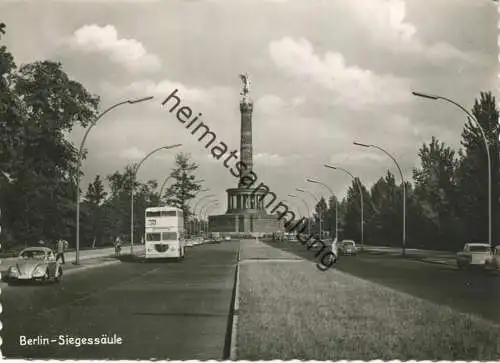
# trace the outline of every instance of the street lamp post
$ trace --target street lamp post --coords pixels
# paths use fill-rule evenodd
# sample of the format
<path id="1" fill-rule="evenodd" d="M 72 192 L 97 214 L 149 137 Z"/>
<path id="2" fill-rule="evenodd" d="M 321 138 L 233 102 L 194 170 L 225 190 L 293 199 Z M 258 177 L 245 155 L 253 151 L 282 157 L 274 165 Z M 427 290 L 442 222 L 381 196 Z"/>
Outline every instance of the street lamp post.
<path id="1" fill-rule="evenodd" d="M 297 191 L 308 194 L 314 198 L 317 202 L 317 204 L 318 206 L 320 202 L 320 198 L 319 198 L 309 191 L 300 188 L 296 188 L 296 192 Z M 320 208 L 319 215 L 319 231 L 320 239 L 322 239 L 322 219 L 323 217 L 321 209 Z"/>
<path id="2" fill-rule="evenodd" d="M 137 174 L 144 161 L 157 152 L 161 150 L 167 150 L 181 146 L 183 144 L 177 144 L 169 146 L 163 146 L 156 149 L 152 151 L 143 158 L 138 164 L 134 170 L 133 173 L 131 185 L 131 214 L 130 237 L 130 246 L 131 256 L 133 253 L 134 229 L 134 203 L 135 185 Z"/>
<path id="3" fill-rule="evenodd" d="M 486 150 L 487 155 L 488 167 L 488 239 L 491 248 L 493 246 L 492 235 L 492 170 L 490 150 L 488 141 L 485 132 L 483 128 L 475 116 L 464 107 L 458 103 L 448 98 L 442 96 L 434 95 L 418 92 L 413 91 L 412 94 L 416 96 L 432 100 L 441 100 L 445 101 L 454 105 L 463 111 L 468 117 L 468 118 L 473 120 L 479 129 L 483 138 Z"/>
<path id="4" fill-rule="evenodd" d="M 196 216 L 198 215 L 196 213 L 197 207 L 201 201 L 206 200 L 204 199 L 210 198 L 216 196 L 216 194 L 208 194 L 204 196 L 197 201 L 193 209 L 193 215 Z M 195 233 L 196 233 L 200 223 L 198 220 L 195 224 L 195 229 L 194 227 Z"/>
<path id="5" fill-rule="evenodd" d="M 377 149 L 381 151 L 391 158 L 395 164 L 400 174 L 401 179 L 402 183 L 403 207 L 403 222 L 402 243 L 402 255 L 405 256 L 406 254 L 406 183 L 400 166 L 395 157 L 388 152 L 384 149 L 378 146 L 371 144 L 366 144 L 355 142 L 352 144 L 359 146 L 368 148 L 372 147 Z"/>
<path id="6" fill-rule="evenodd" d="M 207 222 L 205 226 L 205 233 L 207 236 L 209 228 L 209 214 L 213 209 L 218 207 L 220 205 L 218 202 L 214 202 L 216 203 L 206 205 L 204 208 L 205 217 L 207 221 Z"/>
<path id="7" fill-rule="evenodd" d="M 350 172 L 343 168 L 339 167 L 332 166 L 325 164 L 324 167 L 336 170 L 340 170 L 344 172 L 350 176 L 353 180 L 357 186 L 360 194 L 361 214 L 361 227 L 360 225 L 361 233 L 361 249 L 363 249 L 364 245 L 364 200 L 362 188 L 359 179 L 357 180 L 358 182 L 356 183 L 356 179 Z"/>
<path id="8" fill-rule="evenodd" d="M 307 203 L 304 199 L 297 195 L 292 194 L 288 194 L 289 197 L 296 198 L 300 199 L 303 203 L 306 208 L 306 210 L 308 214 L 308 233 L 311 234 L 311 212 L 309 207 Z"/>
<path id="9" fill-rule="evenodd" d="M 335 236 L 338 240 L 338 201 L 335 195 L 329 186 L 324 183 L 323 182 L 311 179 L 307 179 L 307 181 L 311 183 L 315 183 L 320 185 L 327 189 L 330 193 L 332 197 L 335 197 L 335 222 Z"/>
<path id="10" fill-rule="evenodd" d="M 296 204 L 292 203 L 294 204 L 293 207 L 295 207 L 297 214 L 297 216 L 302 217 L 302 216 L 299 209 Z M 293 204 L 291 203 L 287 200 L 282 200 L 282 202 L 288 204 L 286 205 Z"/>
<path id="11" fill-rule="evenodd" d="M 190 230 L 189 232 L 191 236 L 191 230 L 194 232 L 196 232 L 195 228 L 196 226 L 196 216 L 193 211 L 192 215 L 191 213 L 190 215 L 194 216 L 194 220 L 189 224 L 189 228 Z M 209 189 L 205 188 L 203 189 L 201 189 L 193 194 L 195 199 L 197 195 L 201 193 L 209 191 Z M 190 209 L 191 199 L 187 203 L 188 211 L 189 213 Z"/>
<path id="12" fill-rule="evenodd" d="M 167 182 L 173 177 L 171 175 L 166 178 L 165 179 L 161 186 L 159 196 L 161 201 L 162 195 L 163 197 L 163 193 L 164 187 L 165 187 Z"/>
<path id="13" fill-rule="evenodd" d="M 112 110 L 122 105 L 129 104 L 135 104 L 150 100 L 151 100 L 155 97 L 150 96 L 134 100 L 127 100 L 113 105 L 100 113 L 87 129 L 81 142 L 78 153 L 77 170 L 76 176 L 77 180 L 76 207 L 76 253 L 75 260 L 74 264 L 79 264 L 79 258 L 80 236 L 80 173 L 81 163 L 84 145 L 89 133 L 91 130 L 103 116 Z"/>

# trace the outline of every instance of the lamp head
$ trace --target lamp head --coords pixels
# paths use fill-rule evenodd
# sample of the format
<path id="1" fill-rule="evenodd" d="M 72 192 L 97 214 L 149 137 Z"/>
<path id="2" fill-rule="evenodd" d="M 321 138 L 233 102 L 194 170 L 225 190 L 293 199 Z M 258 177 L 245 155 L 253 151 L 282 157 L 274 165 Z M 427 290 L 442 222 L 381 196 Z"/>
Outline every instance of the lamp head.
<path id="1" fill-rule="evenodd" d="M 172 145 L 163 147 L 163 149 L 167 150 L 172 149 L 183 145 L 181 144 L 174 144 L 176 145 Z"/>
<path id="2" fill-rule="evenodd" d="M 326 164 L 324 164 L 324 167 L 332 169 L 335 169 L 336 171 L 337 168 L 333 166 Z"/>
<path id="3" fill-rule="evenodd" d="M 298 188 L 295 189 L 300 192 L 305 192 L 305 190 Z"/>
<path id="4" fill-rule="evenodd" d="M 311 179 L 310 180 L 309 178 L 305 180 L 308 182 L 315 183 L 320 183 L 318 181 Z"/>
<path id="5" fill-rule="evenodd" d="M 146 101 L 151 100 L 155 97 L 151 96 L 150 96 L 148 97 L 141 98 L 139 99 L 132 100 L 126 101 L 130 104 L 134 104 Z"/>
<path id="6" fill-rule="evenodd" d="M 371 147 L 371 145 L 361 143 L 357 142 L 353 142 L 354 145 L 365 147 Z"/>
<path id="7" fill-rule="evenodd" d="M 411 91 L 413 92 L 411 93 L 415 96 L 429 99 L 434 100 L 436 100 L 440 98 L 437 96 L 432 95 L 420 92 Z"/>

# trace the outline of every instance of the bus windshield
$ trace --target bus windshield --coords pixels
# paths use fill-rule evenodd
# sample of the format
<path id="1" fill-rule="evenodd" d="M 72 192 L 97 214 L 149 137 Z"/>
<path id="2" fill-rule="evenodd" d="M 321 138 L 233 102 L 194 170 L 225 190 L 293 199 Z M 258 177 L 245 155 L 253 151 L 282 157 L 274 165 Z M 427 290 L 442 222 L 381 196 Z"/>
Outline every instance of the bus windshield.
<path id="1" fill-rule="evenodd" d="M 163 232 L 162 235 L 162 240 L 166 241 L 177 240 L 177 233 L 175 232 Z"/>
<path id="2" fill-rule="evenodd" d="M 161 233 L 147 233 L 146 236 L 146 241 L 151 242 L 161 241 Z"/>

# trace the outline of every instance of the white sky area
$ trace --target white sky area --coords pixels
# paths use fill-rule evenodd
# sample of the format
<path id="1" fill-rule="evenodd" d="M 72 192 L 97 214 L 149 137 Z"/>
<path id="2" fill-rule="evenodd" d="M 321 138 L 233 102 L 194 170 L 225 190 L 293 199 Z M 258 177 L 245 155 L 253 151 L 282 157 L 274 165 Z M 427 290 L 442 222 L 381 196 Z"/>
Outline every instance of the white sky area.
<path id="1" fill-rule="evenodd" d="M 497 92 L 498 57 L 497 34 L 497 4 L 490 0 L 285 0 L 277 1 L 253 0 L 79 1 L 3 1 L 0 5 L 1 20 L 7 24 L 7 34 L 3 40 L 14 55 L 18 64 L 47 59 L 61 61 L 65 71 L 102 99 L 102 110 L 125 99 L 155 96 L 152 102 L 121 106 L 105 116 L 91 133 L 87 142 L 88 156 L 83 165 L 85 187 L 98 174 L 105 176 L 123 168 L 159 146 L 183 143 L 181 148 L 156 154 L 145 162 L 138 175 L 140 180 L 155 179 L 161 184 L 172 168 L 175 151 L 189 152 L 199 165 L 198 177 L 206 180 L 205 186 L 219 196 L 221 207 L 213 213 L 226 212 L 226 188 L 235 188 L 237 181 L 219 161 L 213 159 L 208 151 L 160 103 L 177 87 L 185 105 L 190 106 L 230 149 L 239 149 L 240 125 L 239 102 L 241 86 L 238 74 L 248 72 L 251 82 L 250 95 L 254 101 L 253 125 L 254 171 L 283 200 L 297 188 L 306 188 L 320 197 L 329 195 L 321 186 L 304 182 L 307 177 L 322 180 L 342 199 L 351 181 L 348 175 L 322 167 L 325 162 L 344 167 L 370 186 L 388 170 L 398 175 L 393 162 L 380 151 L 353 146 L 352 141 L 378 145 L 393 154 L 400 163 L 406 177 L 411 179 L 413 168 L 418 165 L 417 149 L 434 136 L 454 147 L 458 147 L 465 118 L 462 112 L 449 104 L 417 98 L 411 95 L 412 89 L 450 97 L 470 109 L 481 91 Z M 84 131 L 75 128 L 70 137 L 77 146 L 80 142 Z"/>

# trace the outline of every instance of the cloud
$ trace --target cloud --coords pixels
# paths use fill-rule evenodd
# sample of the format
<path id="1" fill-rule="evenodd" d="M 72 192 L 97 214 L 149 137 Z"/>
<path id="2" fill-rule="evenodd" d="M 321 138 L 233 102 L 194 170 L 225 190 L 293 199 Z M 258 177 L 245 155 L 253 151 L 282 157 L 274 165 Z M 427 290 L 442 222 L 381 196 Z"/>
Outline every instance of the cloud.
<path id="1" fill-rule="evenodd" d="M 254 161 L 256 165 L 269 166 L 281 166 L 285 164 L 286 162 L 286 158 L 278 154 L 260 153 L 258 153 L 254 155 Z"/>
<path id="2" fill-rule="evenodd" d="M 306 39 L 295 40 L 289 37 L 285 37 L 278 41 L 274 41 L 269 44 L 269 51 L 271 58 L 278 67 L 288 74 L 299 78 L 305 81 L 313 82 L 332 92 L 334 96 L 334 102 L 338 104 L 344 104 L 351 108 L 357 109 L 372 105 L 387 105 L 410 100 L 408 81 L 391 75 L 381 75 L 354 65 L 347 65 L 343 55 L 335 52 L 328 52 L 322 57 L 316 54 L 311 43 Z"/>
<path id="3" fill-rule="evenodd" d="M 185 101 L 190 103 L 205 104 L 214 104 L 217 100 L 230 97 L 230 90 L 224 87 L 219 87 L 215 86 L 210 88 L 190 87 L 178 82 L 165 79 L 160 81 L 146 80 L 136 81 L 124 86 L 117 85 L 112 83 L 106 82 L 101 83 L 101 88 L 105 93 L 113 95 L 116 97 L 145 97 L 152 96 L 156 98 L 157 103 L 161 103 L 173 92 L 177 89 L 176 96 L 180 98 L 182 103 Z"/>
<path id="4" fill-rule="evenodd" d="M 112 25 L 108 25 L 101 27 L 97 25 L 85 25 L 74 32 L 72 36 L 65 42 L 71 49 L 84 54 L 100 54 L 105 56 L 115 63 L 120 64 L 131 72 L 154 72 L 161 69 L 161 63 L 158 57 L 152 54 L 148 54 L 143 44 L 135 39 L 119 38 L 116 28 Z"/>
<path id="5" fill-rule="evenodd" d="M 419 38 L 417 26 L 407 20 L 407 9 L 405 0 L 363 0 L 361 1 L 350 1 L 348 6 L 350 11 L 353 15 L 366 29 L 366 33 L 368 37 L 377 42 L 392 48 L 399 53 L 410 53 L 428 58 L 435 61 L 443 61 L 455 59 L 472 62 L 476 62 L 480 61 L 480 57 L 476 54 L 461 51 L 450 44 L 443 42 L 437 42 L 430 44 L 426 44 Z"/>

